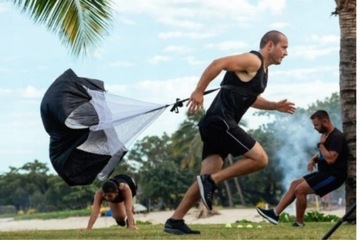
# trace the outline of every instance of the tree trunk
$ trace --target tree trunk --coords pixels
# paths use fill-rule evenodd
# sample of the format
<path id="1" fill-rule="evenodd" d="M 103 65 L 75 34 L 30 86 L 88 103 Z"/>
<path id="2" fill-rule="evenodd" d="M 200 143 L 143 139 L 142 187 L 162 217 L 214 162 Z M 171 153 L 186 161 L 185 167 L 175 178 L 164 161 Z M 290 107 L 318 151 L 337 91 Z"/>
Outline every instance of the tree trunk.
<path id="1" fill-rule="evenodd" d="M 234 178 L 236 188 L 242 205 L 245 205 L 245 202 L 244 195 L 243 195 L 241 187 L 237 177 Z M 230 155 L 229 154 L 227 158 L 228 160 L 230 165 L 234 164 L 233 163 L 233 157 Z"/>
<path id="2" fill-rule="evenodd" d="M 244 195 L 243 195 L 241 187 L 237 177 L 235 177 L 234 180 L 235 180 L 235 184 L 237 189 L 237 191 L 239 195 L 240 199 L 242 205 L 245 205 L 245 202 Z"/>
<path id="3" fill-rule="evenodd" d="M 229 206 L 230 207 L 234 207 L 234 205 L 231 191 L 230 186 L 228 180 L 225 180 L 224 182 L 228 198 Z"/>
<path id="4" fill-rule="evenodd" d="M 349 149 L 348 170 L 348 175 L 345 183 L 346 197 L 346 212 L 356 201 L 356 0 L 335 0 L 337 6 L 334 14 L 339 15 L 340 35 L 340 62 L 339 66 L 340 70 L 340 94 L 341 108 L 342 124 L 344 133 L 348 142 Z M 348 218 L 349 221 L 356 221 L 356 210 Z"/>

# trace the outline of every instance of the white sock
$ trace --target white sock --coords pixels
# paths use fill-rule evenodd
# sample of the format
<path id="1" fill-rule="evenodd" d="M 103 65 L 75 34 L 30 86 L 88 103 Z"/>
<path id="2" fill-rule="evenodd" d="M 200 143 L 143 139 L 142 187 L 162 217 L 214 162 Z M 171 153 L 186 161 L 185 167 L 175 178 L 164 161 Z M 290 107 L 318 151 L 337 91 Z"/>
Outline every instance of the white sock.
<path id="1" fill-rule="evenodd" d="M 278 216 L 279 216 L 275 209 L 275 207 L 273 210 L 275 215 Z"/>

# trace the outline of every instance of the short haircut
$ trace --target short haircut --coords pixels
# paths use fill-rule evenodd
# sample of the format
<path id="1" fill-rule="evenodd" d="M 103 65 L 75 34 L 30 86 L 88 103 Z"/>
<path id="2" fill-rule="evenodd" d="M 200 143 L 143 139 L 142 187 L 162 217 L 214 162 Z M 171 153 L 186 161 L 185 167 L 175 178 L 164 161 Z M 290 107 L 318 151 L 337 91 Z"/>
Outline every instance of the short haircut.
<path id="1" fill-rule="evenodd" d="M 270 30 L 272 31 L 269 31 L 261 38 L 260 43 L 260 49 L 264 48 L 266 44 L 270 41 L 272 41 L 276 46 L 280 41 L 280 35 L 285 36 L 284 34 L 279 31 L 275 30 Z"/>
<path id="2" fill-rule="evenodd" d="M 313 113 L 310 117 L 311 121 L 312 120 L 316 118 L 320 120 L 321 120 L 325 119 L 330 120 L 329 114 L 324 110 L 317 110 L 317 111 Z"/>
<path id="3" fill-rule="evenodd" d="M 105 193 L 116 193 L 118 192 L 118 188 L 116 183 L 110 179 L 111 180 L 107 180 L 102 186 L 102 191 Z"/>

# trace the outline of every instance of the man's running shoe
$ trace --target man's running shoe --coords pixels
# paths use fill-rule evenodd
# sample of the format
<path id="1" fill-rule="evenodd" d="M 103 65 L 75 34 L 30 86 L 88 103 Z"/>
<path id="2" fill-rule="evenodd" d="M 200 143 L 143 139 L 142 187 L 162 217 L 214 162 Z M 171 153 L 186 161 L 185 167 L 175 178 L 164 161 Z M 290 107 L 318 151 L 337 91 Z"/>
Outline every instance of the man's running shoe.
<path id="1" fill-rule="evenodd" d="M 185 223 L 183 219 L 179 220 L 176 220 L 169 218 L 166 222 L 165 224 L 164 231 L 165 232 L 177 235 L 194 234 L 200 234 L 200 231 L 190 229 Z"/>
<path id="2" fill-rule="evenodd" d="M 202 174 L 204 175 L 199 175 L 197 176 L 197 180 L 200 192 L 201 198 L 204 204 L 207 208 L 208 210 L 212 210 L 212 201 L 213 195 L 217 187 L 214 181 L 212 180 L 211 175 L 207 174 Z"/>
<path id="3" fill-rule="evenodd" d="M 259 214 L 273 224 L 277 225 L 279 220 L 279 216 L 278 216 L 275 214 L 273 209 L 267 209 L 269 210 L 262 209 L 258 207 L 256 209 Z"/>

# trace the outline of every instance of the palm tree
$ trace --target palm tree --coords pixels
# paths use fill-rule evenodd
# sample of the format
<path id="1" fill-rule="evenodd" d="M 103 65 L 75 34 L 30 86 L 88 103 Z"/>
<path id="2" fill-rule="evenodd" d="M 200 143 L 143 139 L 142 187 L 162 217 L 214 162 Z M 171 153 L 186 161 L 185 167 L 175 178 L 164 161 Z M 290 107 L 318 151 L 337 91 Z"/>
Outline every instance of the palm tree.
<path id="1" fill-rule="evenodd" d="M 348 177 L 346 181 L 346 210 L 348 211 L 351 206 L 356 202 L 356 0 L 335 0 L 337 6 L 334 14 L 339 16 L 340 34 L 340 96 L 341 106 L 342 124 L 344 133 L 348 142 L 349 148 L 348 173 Z M 354 221 L 356 221 L 356 210 L 349 218 Z"/>
<path id="2" fill-rule="evenodd" d="M 28 0 L 8 0 L 21 10 L 22 13 L 28 14 L 35 23 L 45 24 L 47 28 L 57 34 L 64 45 L 70 48 L 70 53 L 76 56 L 87 55 L 91 47 L 96 47 L 104 35 L 108 33 L 112 20 L 113 13 L 111 0 Z"/>
<path id="3" fill-rule="evenodd" d="M 179 129 L 172 135 L 173 147 L 174 155 L 178 155 L 185 154 L 185 155 L 180 164 L 182 169 L 188 167 L 193 169 L 196 164 L 201 158 L 202 142 L 200 137 L 200 133 L 198 131 L 197 125 L 199 121 L 204 114 L 204 110 L 199 110 L 197 113 L 191 114 L 187 112 L 187 119 L 181 124 Z M 195 167 L 198 168 L 199 166 Z"/>

